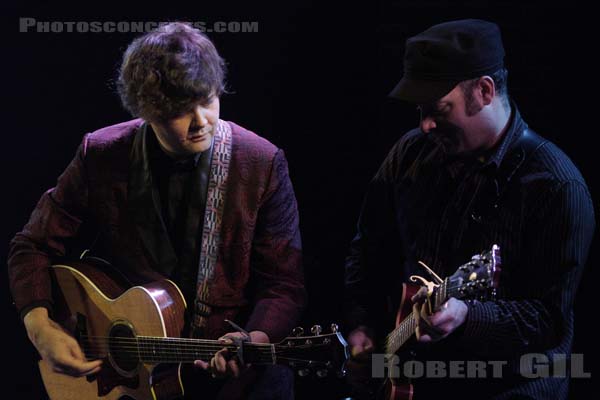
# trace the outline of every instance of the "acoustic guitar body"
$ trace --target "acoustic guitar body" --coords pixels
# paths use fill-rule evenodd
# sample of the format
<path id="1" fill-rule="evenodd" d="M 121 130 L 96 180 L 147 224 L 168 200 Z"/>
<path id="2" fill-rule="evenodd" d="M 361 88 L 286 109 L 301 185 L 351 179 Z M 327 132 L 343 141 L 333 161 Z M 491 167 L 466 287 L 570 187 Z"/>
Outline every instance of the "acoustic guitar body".
<path id="1" fill-rule="evenodd" d="M 181 335 L 186 301 L 175 284 L 167 280 L 127 289 L 99 267 L 84 263 L 74 263 L 70 265 L 54 265 L 53 269 L 56 287 L 55 292 L 55 318 L 81 342 L 86 353 L 93 353 L 93 358 L 104 359 L 101 371 L 92 377 L 73 377 L 54 371 L 43 359 L 39 363 L 40 372 L 49 397 L 53 400 L 77 400 L 96 399 L 119 400 L 129 399 L 142 400 L 166 400 L 175 398 L 183 395 L 180 364 L 166 365 L 144 364 L 136 355 L 134 336 L 177 337 Z M 130 341 L 132 347 L 131 352 L 111 351 L 113 343 L 121 348 Z M 109 339 L 96 342 L 96 338 Z"/>

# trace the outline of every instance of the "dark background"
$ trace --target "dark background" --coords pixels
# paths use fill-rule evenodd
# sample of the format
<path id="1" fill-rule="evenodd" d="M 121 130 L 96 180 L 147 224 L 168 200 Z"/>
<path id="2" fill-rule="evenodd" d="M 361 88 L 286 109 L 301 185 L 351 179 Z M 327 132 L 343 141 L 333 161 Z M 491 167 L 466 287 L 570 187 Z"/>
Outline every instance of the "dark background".
<path id="1" fill-rule="evenodd" d="M 209 35 L 228 64 L 230 94 L 221 99 L 221 116 L 256 132 L 285 150 L 299 203 L 306 260 L 305 266 L 310 303 L 303 320 L 304 325 L 339 323 L 344 255 L 351 239 L 366 185 L 392 144 L 419 121 L 414 107 L 385 98 L 400 77 L 404 39 L 442 21 L 471 17 L 488 19 L 500 24 L 507 54 L 510 92 L 530 127 L 556 143 L 572 158 L 586 179 L 597 206 L 600 187 L 595 166 L 598 106 L 589 97 L 595 92 L 591 57 L 598 47 L 593 41 L 594 13 L 572 1 L 550 4 L 545 1 L 502 2 L 482 1 L 384 0 L 354 3 L 295 0 L 287 2 L 193 2 L 137 5 L 100 3 L 2 3 L 3 52 L 2 71 L 4 93 L 2 151 L 4 191 L 3 260 L 10 239 L 22 228 L 42 192 L 53 186 L 86 132 L 128 119 L 111 85 L 123 51 L 135 35 L 124 33 L 19 33 L 19 17 L 33 17 L 40 21 L 160 21 L 180 19 L 196 21 L 259 21 L 258 33 L 222 33 Z M 44 397 L 34 361 L 35 353 L 14 310 L 5 275 L 2 275 L 5 363 L 9 398 L 37 399 Z M 599 258 L 595 239 L 576 303 L 576 339 L 574 352 L 585 353 L 585 371 L 595 372 L 591 352 L 594 345 L 593 307 L 594 270 Z M 572 380 L 572 398 L 579 398 L 592 388 L 592 380 Z"/>

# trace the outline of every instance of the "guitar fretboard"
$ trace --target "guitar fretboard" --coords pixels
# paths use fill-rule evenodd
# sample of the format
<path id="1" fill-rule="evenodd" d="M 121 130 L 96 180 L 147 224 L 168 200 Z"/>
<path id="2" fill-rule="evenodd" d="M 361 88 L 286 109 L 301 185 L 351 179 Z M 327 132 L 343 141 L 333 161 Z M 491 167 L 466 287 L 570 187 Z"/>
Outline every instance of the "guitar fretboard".
<path id="1" fill-rule="evenodd" d="M 82 343 L 86 356 L 91 359 L 103 358 L 109 353 L 118 355 L 119 359 L 144 362 L 152 364 L 165 363 L 192 363 L 196 360 L 208 361 L 221 349 L 226 348 L 231 355 L 236 355 L 239 347 L 235 344 L 225 344 L 216 340 L 189 339 L 179 338 L 167 338 L 143 336 L 135 337 L 110 337 L 106 338 L 96 337 L 83 337 Z M 275 345 L 245 342 L 243 346 L 243 353 L 244 361 L 256 364 L 272 364 L 276 363 Z"/>
<path id="2" fill-rule="evenodd" d="M 394 354 L 414 335 L 417 324 L 413 314 L 412 313 L 407 317 L 401 321 L 397 327 L 386 337 L 385 346 L 386 354 Z M 432 295 L 433 299 L 434 310 L 439 308 L 447 299 L 448 295 L 447 291 L 448 287 L 448 281 L 446 278 L 436 289 Z"/>

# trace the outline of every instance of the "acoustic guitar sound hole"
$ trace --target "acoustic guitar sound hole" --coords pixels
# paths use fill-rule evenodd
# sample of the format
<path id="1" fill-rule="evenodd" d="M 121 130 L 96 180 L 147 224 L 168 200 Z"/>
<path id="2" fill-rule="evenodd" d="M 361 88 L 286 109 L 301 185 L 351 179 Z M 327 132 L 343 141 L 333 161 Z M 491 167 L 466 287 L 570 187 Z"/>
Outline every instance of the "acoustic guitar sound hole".
<path id="1" fill-rule="evenodd" d="M 138 366 L 139 360 L 138 350 L 134 332 L 130 326 L 122 323 L 117 323 L 111 328 L 110 332 L 109 347 L 110 355 L 115 367 L 127 373 L 135 372 Z"/>

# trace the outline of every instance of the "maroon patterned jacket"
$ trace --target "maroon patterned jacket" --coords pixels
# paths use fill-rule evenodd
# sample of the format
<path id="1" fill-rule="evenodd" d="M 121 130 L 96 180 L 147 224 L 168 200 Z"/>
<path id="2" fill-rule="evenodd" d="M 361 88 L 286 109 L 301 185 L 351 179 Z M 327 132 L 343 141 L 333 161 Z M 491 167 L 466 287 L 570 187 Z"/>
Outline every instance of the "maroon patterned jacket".
<path id="1" fill-rule="evenodd" d="M 152 178 L 143 135 L 144 121 L 137 119 L 104 128 L 86 135 L 73 160 L 58 180 L 57 185 L 42 196 L 25 227 L 11 242 L 8 262 L 10 285 L 17 309 L 22 310 L 38 304 L 53 304 L 48 268 L 58 257 L 65 257 L 73 240 L 91 228 L 97 233 L 94 249 L 121 271 L 130 282 L 140 284 L 170 276 L 175 266 L 176 259 L 152 196 Z M 236 319 L 246 309 L 246 329 L 265 331 L 274 342 L 282 339 L 297 324 L 305 299 L 301 261 L 301 245 L 296 201 L 283 152 L 261 137 L 229 121 L 232 131 L 232 152 L 222 224 L 220 246 L 209 297 L 213 311 L 208 321 L 208 337 L 215 338 L 230 330 L 223 322 L 223 318 Z"/>

